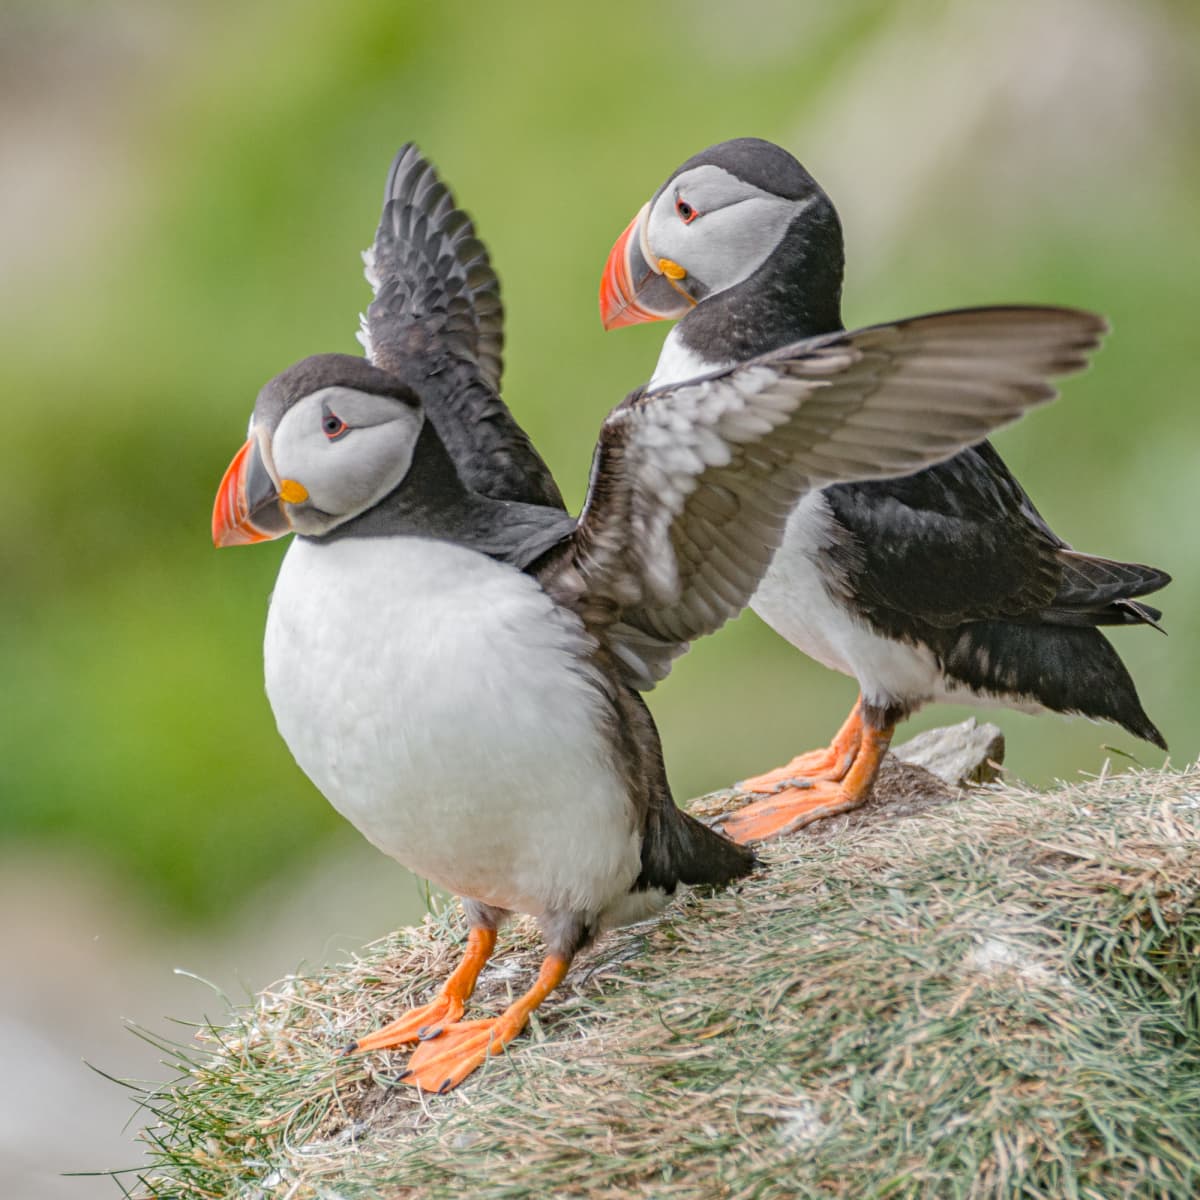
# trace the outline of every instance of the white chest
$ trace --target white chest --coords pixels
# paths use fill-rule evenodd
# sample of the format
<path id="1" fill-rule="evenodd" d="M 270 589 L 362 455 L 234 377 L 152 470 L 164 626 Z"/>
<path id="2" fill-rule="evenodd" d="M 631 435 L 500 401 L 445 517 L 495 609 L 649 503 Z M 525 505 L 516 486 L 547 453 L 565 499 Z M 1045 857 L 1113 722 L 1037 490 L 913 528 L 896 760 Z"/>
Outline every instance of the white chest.
<path id="1" fill-rule="evenodd" d="M 825 666 L 855 677 L 869 703 L 885 704 L 895 701 L 917 702 L 935 697 L 941 689 L 941 676 L 934 656 L 927 650 L 880 637 L 831 596 L 816 565 L 819 552 L 827 542 L 830 517 L 828 505 L 820 491 L 807 495 L 790 515 L 782 543 L 750 604 L 754 611 L 785 639 Z"/>
<path id="2" fill-rule="evenodd" d="M 651 389 L 675 384 L 717 371 L 734 365 L 733 361 L 725 362 L 709 361 L 685 345 L 678 336 L 678 326 L 671 330 L 664 342 L 654 373 L 647 386 Z"/>
<path id="3" fill-rule="evenodd" d="M 603 732 L 604 703 L 597 681 L 582 659 L 588 635 L 576 618 L 555 606 L 532 578 L 465 548 L 416 538 L 369 538 L 317 544 L 296 539 L 285 558 L 272 600 L 265 639 L 266 688 L 280 731 L 300 766 L 329 800 L 378 847 L 410 868 L 456 892 L 497 906 L 538 913 L 554 907 L 593 912 L 627 889 L 638 872 L 640 851 L 627 798 Z"/>

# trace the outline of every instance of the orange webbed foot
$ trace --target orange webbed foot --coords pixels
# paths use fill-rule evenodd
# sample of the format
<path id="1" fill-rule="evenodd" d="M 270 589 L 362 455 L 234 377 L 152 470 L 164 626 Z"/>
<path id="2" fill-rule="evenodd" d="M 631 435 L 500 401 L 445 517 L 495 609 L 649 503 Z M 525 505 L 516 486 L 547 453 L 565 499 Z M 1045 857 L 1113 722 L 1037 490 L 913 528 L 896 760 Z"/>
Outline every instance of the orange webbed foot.
<path id="1" fill-rule="evenodd" d="M 783 767 L 741 781 L 737 784 L 738 790 L 757 793 L 773 793 L 802 781 L 811 779 L 832 778 L 837 774 L 839 768 L 848 769 L 848 763 L 843 767 L 844 758 L 848 757 L 852 760 L 852 755 L 839 756 L 834 747 L 830 746 L 799 755 Z"/>
<path id="2" fill-rule="evenodd" d="M 850 811 L 862 805 L 868 798 L 891 739 L 893 726 L 880 729 L 862 727 L 861 737 L 848 769 L 838 783 L 820 779 L 800 781 L 753 802 L 721 819 L 718 827 L 730 839 L 741 844 L 756 842 L 790 833 L 816 821 Z"/>
<path id="3" fill-rule="evenodd" d="M 863 733 L 860 696 L 848 717 L 829 746 L 799 755 L 783 767 L 741 781 L 738 785 L 739 790 L 757 793 L 779 793 L 781 789 L 806 786 L 811 781 L 840 782 L 850 770 L 860 749 Z"/>
<path id="4" fill-rule="evenodd" d="M 445 1026 L 437 1035 L 421 1042 L 401 1080 L 429 1092 L 445 1093 L 457 1086 L 491 1056 L 500 1054 L 524 1028 L 532 1012 L 564 978 L 569 967 L 570 958 L 552 953 L 544 959 L 537 979 L 529 991 L 515 1001 L 498 1018 L 467 1021 Z"/>
<path id="5" fill-rule="evenodd" d="M 423 1035 L 428 1035 L 441 1026 L 459 1021 L 464 1013 L 464 1003 L 456 997 L 442 994 L 428 1004 L 414 1008 L 396 1020 L 353 1043 L 349 1048 L 349 1052 L 360 1052 L 392 1049 L 418 1042 Z"/>
<path id="6" fill-rule="evenodd" d="M 480 972 L 495 947 L 496 930 L 484 927 L 474 927 L 469 931 L 463 959 L 448 979 L 436 998 L 428 1004 L 414 1008 L 396 1020 L 350 1045 L 346 1053 L 392 1049 L 412 1043 L 433 1032 L 441 1025 L 459 1021 L 463 1014 L 466 1002 L 472 994 Z"/>
<path id="7" fill-rule="evenodd" d="M 822 781 L 813 781 L 805 786 L 788 787 L 754 802 L 723 818 L 719 826 L 722 833 L 739 844 L 761 841 L 793 832 L 811 823 L 858 807 L 865 802 L 869 791 L 860 795 L 854 794 L 840 784 Z"/>
<path id="8" fill-rule="evenodd" d="M 521 1031 L 523 1022 L 519 1025 L 502 1017 L 467 1021 L 444 1026 L 438 1035 L 420 1043 L 401 1079 L 425 1091 L 443 1094 L 455 1087 L 483 1064 L 489 1056 L 500 1054 Z"/>

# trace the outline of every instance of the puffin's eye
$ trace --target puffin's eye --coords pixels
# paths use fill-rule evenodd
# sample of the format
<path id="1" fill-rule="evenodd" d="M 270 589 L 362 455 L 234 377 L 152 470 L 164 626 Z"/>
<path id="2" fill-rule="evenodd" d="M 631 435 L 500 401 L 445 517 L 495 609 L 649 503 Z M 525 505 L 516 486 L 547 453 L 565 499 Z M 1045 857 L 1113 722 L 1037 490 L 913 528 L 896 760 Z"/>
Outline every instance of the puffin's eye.
<path id="1" fill-rule="evenodd" d="M 326 409 L 322 421 L 322 429 L 328 440 L 333 441 L 341 437 L 349 430 L 349 426 L 340 418 L 330 410 Z"/>
<path id="2" fill-rule="evenodd" d="M 682 221 L 686 224 L 690 224 L 699 214 L 696 209 L 681 197 L 677 197 L 675 203 L 675 211 Z"/>

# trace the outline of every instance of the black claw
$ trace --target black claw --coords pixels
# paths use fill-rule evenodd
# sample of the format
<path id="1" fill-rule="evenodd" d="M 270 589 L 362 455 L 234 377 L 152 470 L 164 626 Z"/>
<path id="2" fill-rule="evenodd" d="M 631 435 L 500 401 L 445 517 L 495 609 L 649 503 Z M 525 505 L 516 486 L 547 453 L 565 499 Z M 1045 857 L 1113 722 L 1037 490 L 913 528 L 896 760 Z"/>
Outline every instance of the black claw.
<path id="1" fill-rule="evenodd" d="M 401 1072 L 396 1081 L 400 1082 L 405 1080 L 414 1073 L 411 1068 Z"/>
<path id="2" fill-rule="evenodd" d="M 438 1089 L 437 1094 L 442 1095 L 446 1094 L 451 1088 L 453 1083 L 452 1079 L 448 1077 L 441 1085 Z"/>
<path id="3" fill-rule="evenodd" d="M 418 1031 L 418 1040 L 424 1041 L 433 1039 L 440 1035 L 443 1031 L 443 1026 L 427 1026 L 421 1027 Z"/>
<path id="4" fill-rule="evenodd" d="M 344 1046 L 341 1052 L 341 1057 L 346 1057 L 356 1052 L 358 1048 L 358 1041 L 356 1040 Z"/>

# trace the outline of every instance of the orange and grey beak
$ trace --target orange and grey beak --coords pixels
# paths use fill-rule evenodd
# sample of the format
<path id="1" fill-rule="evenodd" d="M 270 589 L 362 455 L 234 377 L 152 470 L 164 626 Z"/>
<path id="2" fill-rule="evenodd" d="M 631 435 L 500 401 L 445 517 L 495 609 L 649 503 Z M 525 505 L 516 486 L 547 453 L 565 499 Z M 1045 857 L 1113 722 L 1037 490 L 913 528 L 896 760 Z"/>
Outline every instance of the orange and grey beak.
<path id="1" fill-rule="evenodd" d="M 223 476 L 215 501 L 212 520 L 213 542 L 217 548 L 255 543 L 280 537 L 292 530 L 278 489 L 265 464 L 256 437 L 252 435 L 237 453 Z"/>
<path id="2" fill-rule="evenodd" d="M 678 319 L 686 314 L 695 303 L 680 286 L 681 272 L 672 262 L 664 265 L 673 269 L 668 275 L 662 264 L 652 263 L 646 240 L 646 228 L 650 207 L 648 202 L 617 240 L 609 254 L 601 280 L 599 300 L 602 322 L 606 330 L 649 321 Z"/>

